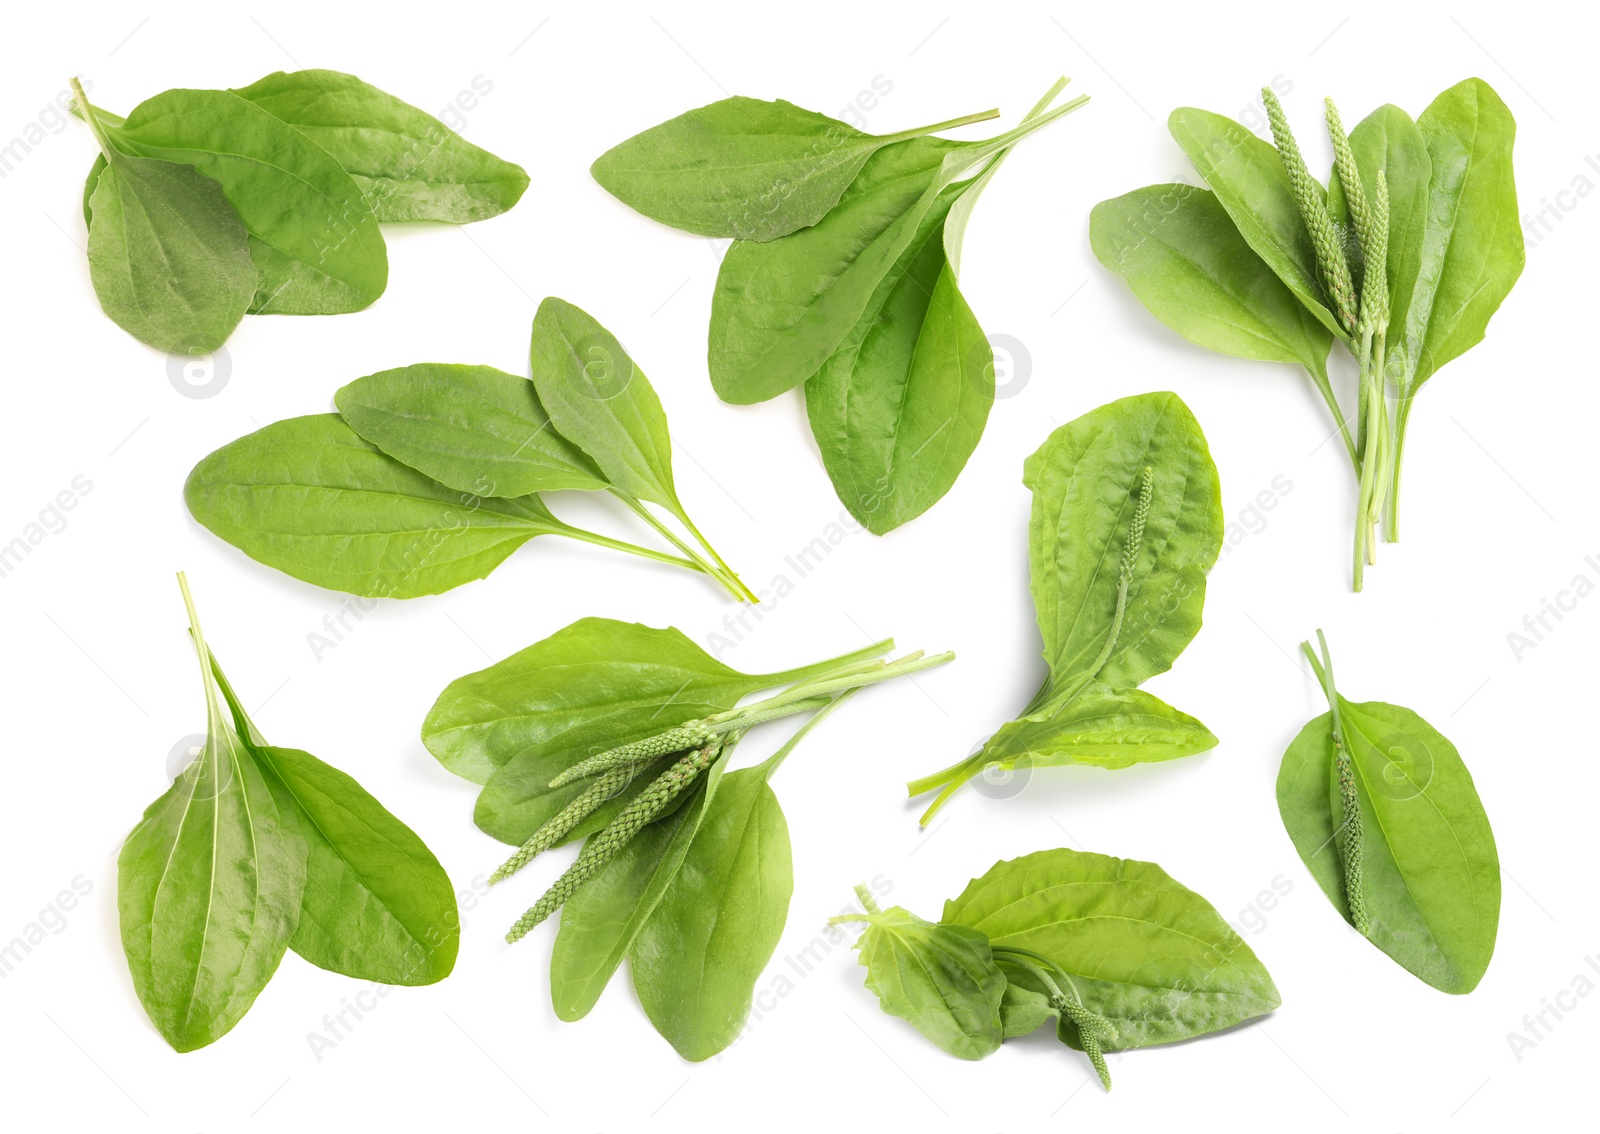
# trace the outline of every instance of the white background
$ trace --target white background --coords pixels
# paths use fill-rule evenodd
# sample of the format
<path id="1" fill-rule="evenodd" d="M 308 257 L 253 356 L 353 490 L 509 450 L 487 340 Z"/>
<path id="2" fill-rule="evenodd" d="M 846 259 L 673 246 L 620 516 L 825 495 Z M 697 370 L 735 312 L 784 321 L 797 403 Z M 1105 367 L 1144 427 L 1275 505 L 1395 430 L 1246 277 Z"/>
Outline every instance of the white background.
<path id="1" fill-rule="evenodd" d="M 1580 574 L 1600 580 L 1592 486 L 1594 261 L 1600 205 L 1566 191 L 1600 182 L 1592 67 L 1595 21 L 1578 6 L 1315 6 L 701 5 L 651 13 L 599 5 L 260 5 L 254 18 L 211 6 L 78 5 L 13 11 L 0 83 L 0 141 L 34 130 L 35 145 L 0 180 L 6 407 L 0 418 L 0 542 L 9 542 L 80 475 L 93 489 L 0 585 L 6 734 L 0 816 L 0 945 L 45 919 L 46 935 L 0 982 L 0 1102 L 6 1128 L 297 1129 L 353 1120 L 365 1125 L 598 1129 L 901 1122 L 929 1128 L 1342 1126 L 1498 1128 L 1590 1099 L 1600 1000 L 1591 995 L 1518 1059 L 1508 1039 L 1600 954 L 1594 893 L 1595 661 L 1600 599 L 1585 599 L 1519 660 L 1506 636 Z M 200 456 L 263 423 L 328 408 L 338 385 L 381 368 L 434 359 L 523 368 L 532 310 L 546 293 L 576 301 L 616 331 L 657 386 L 671 419 L 681 497 L 722 552 L 758 586 L 783 573 L 797 585 L 723 659 L 751 672 L 808 662 L 893 633 L 904 648 L 956 649 L 955 665 L 862 696 L 815 733 L 774 781 L 793 830 L 797 880 L 786 933 L 761 987 L 771 1009 L 720 1059 L 689 1066 L 652 1031 L 622 977 L 585 1022 L 557 1023 L 546 997 L 550 928 L 511 948 L 500 934 L 563 865 L 558 854 L 487 898 L 473 891 L 504 851 L 470 823 L 475 787 L 444 772 L 418 742 L 419 721 L 443 685 L 589 614 L 676 626 L 703 642 L 737 609 L 699 578 L 551 538 L 524 548 L 488 579 L 435 598 L 385 602 L 319 661 L 307 639 L 342 600 L 251 562 L 188 518 L 179 486 Z M 785 561 L 838 517 L 797 394 L 747 409 L 718 403 L 705 376 L 705 327 L 721 247 L 633 215 L 592 183 L 586 167 L 607 146 L 680 111 L 735 92 L 836 112 L 877 78 L 893 85 L 865 126 L 884 133 L 999 105 L 1009 126 L 1061 72 L 1094 102 L 1021 145 L 975 211 L 962 287 L 986 329 L 1024 343 L 1032 371 L 993 411 L 986 436 L 955 489 L 928 514 L 884 539 L 854 534 L 803 580 Z M 1438 91 L 1471 74 L 1490 81 L 1518 117 L 1517 176 L 1524 212 L 1554 216 L 1486 340 L 1428 385 L 1414 416 L 1405 487 L 1405 543 L 1384 547 L 1360 597 L 1346 587 L 1353 483 L 1320 401 L 1292 368 L 1209 355 L 1159 326 L 1089 254 L 1086 217 L 1093 203 L 1150 182 L 1192 177 L 1163 123 L 1177 104 L 1238 113 L 1274 76 L 1315 168 L 1326 168 L 1319 99 L 1333 93 L 1352 124 L 1385 100 L 1418 114 Z M 87 278 L 78 192 L 95 151 L 87 129 L 45 110 L 78 72 L 119 112 L 166 88 L 240 86 L 273 69 L 345 69 L 433 112 L 481 77 L 493 88 L 465 117 L 465 136 L 527 167 L 533 185 L 510 215 L 468 228 L 390 228 L 389 292 L 367 312 L 331 318 L 247 318 L 227 345 L 232 374 L 215 397 L 187 398 L 169 383 L 167 364 L 101 315 Z M 146 804 L 166 788 L 171 747 L 203 726 L 202 702 L 173 571 L 188 570 L 209 636 L 266 733 L 349 770 L 431 844 L 465 897 L 462 956 L 446 983 L 392 993 L 318 1060 L 308 1039 L 364 987 L 289 957 L 241 1025 L 209 1049 L 179 1057 L 152 1030 L 134 997 L 116 931 L 114 854 Z M 1232 542 L 1211 577 L 1204 630 L 1153 692 L 1204 720 L 1223 742 L 1202 757 L 1123 771 L 1049 770 L 1008 801 L 965 791 L 924 834 L 901 783 L 959 758 L 1028 699 L 1042 674 L 1026 581 L 1024 459 L 1055 426 L 1116 397 L 1176 389 L 1203 423 L 1220 470 Z M 1113 1058 L 1114 1094 L 1089 1084 L 1086 1062 L 1042 1033 L 972 1065 L 949 1058 L 877 1007 L 848 948 L 834 948 L 802 979 L 790 965 L 864 877 L 884 876 L 896 901 L 927 916 L 996 860 L 1059 844 L 1155 861 L 1217 905 L 1269 967 L 1285 1003 L 1265 1021 L 1223 1035 Z M 1323 705 L 1295 650 L 1319 625 L 1328 631 L 1346 695 L 1412 706 L 1457 742 L 1493 819 L 1506 879 L 1497 954 L 1475 994 L 1450 998 L 1411 977 L 1341 923 L 1297 859 L 1273 803 L 1276 768 L 1288 740 Z M 627 521 L 586 501 L 557 500 L 557 511 L 629 532 Z M 1270 513 L 1248 511 L 1279 475 L 1293 484 Z M 92 892 L 71 911 L 50 910 L 78 876 Z M 777 744 L 778 730 L 751 737 L 745 760 Z"/>

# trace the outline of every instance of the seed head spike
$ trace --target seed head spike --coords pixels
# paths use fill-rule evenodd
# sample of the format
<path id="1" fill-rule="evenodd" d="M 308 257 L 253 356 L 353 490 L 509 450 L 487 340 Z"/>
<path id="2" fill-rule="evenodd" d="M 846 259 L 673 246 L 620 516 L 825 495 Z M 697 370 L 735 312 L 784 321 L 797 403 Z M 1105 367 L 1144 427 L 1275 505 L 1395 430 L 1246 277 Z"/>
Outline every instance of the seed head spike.
<path id="1" fill-rule="evenodd" d="M 1354 334 L 1357 326 L 1357 304 L 1354 286 L 1341 241 L 1327 209 L 1322 187 L 1311 175 L 1290 129 L 1281 104 L 1273 90 L 1263 87 L 1262 93 L 1275 143 L 1287 176 L 1289 187 L 1313 246 L 1324 286 L 1339 322 L 1347 333 Z"/>
<path id="2" fill-rule="evenodd" d="M 665 771 L 625 807 L 607 827 L 590 838 L 572 865 L 507 932 L 506 940 L 513 944 L 551 915 L 586 882 L 601 870 L 646 825 L 653 820 L 715 760 L 722 750 L 721 742 L 714 742 L 688 753 Z"/>

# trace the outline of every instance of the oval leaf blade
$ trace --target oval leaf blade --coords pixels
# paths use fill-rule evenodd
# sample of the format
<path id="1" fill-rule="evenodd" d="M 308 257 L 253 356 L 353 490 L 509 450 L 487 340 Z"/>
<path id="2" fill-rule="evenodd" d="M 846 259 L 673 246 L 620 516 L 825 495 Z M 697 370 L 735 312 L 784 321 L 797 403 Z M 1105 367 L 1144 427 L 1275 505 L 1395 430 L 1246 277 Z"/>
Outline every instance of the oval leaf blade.
<path id="1" fill-rule="evenodd" d="M 633 942 L 629 954 L 633 983 L 641 1003 L 656 1028 L 685 1059 L 703 1062 L 736 1040 L 750 1012 L 756 982 L 775 951 L 784 927 L 793 887 L 791 851 L 786 819 L 761 767 L 743 769 L 724 777 L 669 887 Z"/>
<path id="2" fill-rule="evenodd" d="M 513 500 L 479 499 L 451 490 L 388 456 L 359 437 L 335 414 L 286 419 L 231 442 L 197 463 L 185 484 L 185 500 L 195 520 L 254 559 L 309 583 L 364 596 L 404 598 L 437 593 L 484 576 L 530 538 L 563 530 L 534 495 Z"/>
<path id="3" fill-rule="evenodd" d="M 1038 852 L 997 864 L 945 905 L 943 920 L 969 926 L 985 934 L 994 945 L 1028 949 L 1047 957 L 1071 976 L 1086 1007 L 1110 1019 L 1118 1033 L 1111 1047 L 1124 1049 L 1174 1041 L 1223 1029 L 1276 1009 L 1281 999 L 1263 964 L 1207 901 L 1177 882 L 1155 864 L 1060 848 Z"/>

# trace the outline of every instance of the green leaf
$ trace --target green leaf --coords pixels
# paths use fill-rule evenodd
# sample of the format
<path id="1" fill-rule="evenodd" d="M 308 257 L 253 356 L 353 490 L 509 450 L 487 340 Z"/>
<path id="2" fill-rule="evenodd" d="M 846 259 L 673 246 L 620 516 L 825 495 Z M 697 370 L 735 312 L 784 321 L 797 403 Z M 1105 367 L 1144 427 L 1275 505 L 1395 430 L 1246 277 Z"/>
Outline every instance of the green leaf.
<path id="1" fill-rule="evenodd" d="M 1220 486 L 1204 435 L 1187 407 L 1174 393 L 1154 393 L 1119 399 L 1058 428 L 1024 464 L 1024 481 L 1034 493 L 1029 538 L 1032 591 L 1049 675 L 1019 719 L 1003 727 L 973 756 L 907 785 L 911 796 L 941 790 L 921 820 L 925 825 L 958 787 L 990 765 L 1012 768 L 1021 760 L 1043 764 L 1088 763 L 1108 768 L 1193 754 L 1217 743 L 1201 723 L 1134 687 L 1168 668 L 1199 630 L 1208 573 L 1223 541 Z M 1140 535 L 1130 556 L 1134 530 Z"/>
<path id="2" fill-rule="evenodd" d="M 1058 428 L 1024 464 L 1024 482 L 1034 493 L 1029 535 L 1031 584 L 1053 692 L 1059 692 L 1090 676 L 1114 688 L 1130 688 L 1167 669 L 1199 630 L 1207 575 L 1220 550 L 1222 537 L 1221 485 L 1202 430 L 1184 402 L 1174 393 L 1154 393 L 1119 399 Z M 1116 607 L 1117 575 L 1145 467 L 1153 472 L 1151 503 L 1121 625 L 1111 652 L 1097 672 L 1087 672 L 1111 633 Z"/>
<path id="3" fill-rule="evenodd" d="M 1324 375 L 1333 336 L 1247 244 L 1214 193 L 1184 184 L 1152 185 L 1095 205 L 1090 218 L 1091 246 L 1100 263 L 1124 279 L 1150 313 L 1194 344 L 1237 357 L 1301 364 L 1315 375 Z"/>
<path id="4" fill-rule="evenodd" d="M 994 355 L 986 336 L 956 283 L 965 231 L 974 205 L 1010 151 L 1004 146 L 990 156 L 977 175 L 944 188 L 918 220 L 916 233 L 883 276 L 853 328 L 805 387 L 808 418 L 836 492 L 855 518 L 875 534 L 882 534 L 921 514 L 949 491 L 979 442 L 994 399 Z M 1067 84 L 1063 78 L 1024 117 L 1018 131 L 1026 132 Z"/>
<path id="5" fill-rule="evenodd" d="M 816 224 L 776 242 L 735 241 L 723 259 L 713 297 L 708 358 L 712 384 L 722 400 L 744 405 L 766 400 L 795 387 L 817 373 L 856 326 L 879 285 L 914 238 L 925 215 L 938 201 L 946 158 L 961 150 L 957 143 L 923 137 L 878 151 L 868 160 L 837 206 Z"/>
<path id="6" fill-rule="evenodd" d="M 1006 964 L 1002 959 L 998 964 L 1007 981 L 1000 1007 L 1004 1038 L 1011 1039 L 1030 1034 L 1046 1023 L 1056 1019 L 1058 1014 L 1048 994 L 1026 969 Z"/>
<path id="7" fill-rule="evenodd" d="M 260 745 L 252 751 L 283 786 L 299 812 L 307 845 L 306 879 L 300 920 L 291 944 L 295 952 L 319 967 L 357 978 L 399 985 L 427 985 L 449 976 L 457 956 L 460 921 L 449 876 L 419 837 L 349 776 L 303 751 Z"/>
<path id="8" fill-rule="evenodd" d="M 1327 306 L 1318 273 L 1314 249 L 1288 184 L 1287 175 L 1275 148 L 1242 125 L 1223 116 L 1193 108 L 1177 108 L 1169 115 L 1169 130 L 1223 206 L 1246 242 L 1300 301 L 1335 337 L 1348 341 L 1332 310 Z"/>
<path id="9" fill-rule="evenodd" d="M 960 924 L 932 924 L 899 907 L 850 918 L 869 923 L 855 945 L 861 964 L 867 968 L 866 987 L 877 995 L 884 1012 L 904 1019 L 948 1054 L 971 1060 L 981 1059 L 997 1049 L 1005 1036 L 1001 1007 L 1007 980 L 995 965 L 986 934 Z"/>
<path id="10" fill-rule="evenodd" d="M 1030 582 L 1054 692 L 1093 676 L 1114 688 L 1130 688 L 1168 669 L 1199 629 L 1207 576 L 1222 546 L 1222 491 L 1201 426 L 1177 393 L 1145 393 L 1111 402 L 1061 426 L 1022 466 L 1022 480 L 1035 494 L 1029 526 Z M 1117 604 L 1117 575 L 1144 468 L 1154 473 L 1154 489 L 1120 631 L 1111 654 L 1097 672 L 1088 672 L 1110 634 Z"/>
<path id="11" fill-rule="evenodd" d="M 552 789 L 551 781 L 581 760 L 654 735 L 714 710 L 692 698 L 654 708 L 638 707 L 606 713 L 555 734 L 511 756 L 497 767 L 492 766 L 474 807 L 474 821 L 481 831 L 509 845 L 520 846 L 588 788 L 588 783 L 580 778 Z M 554 845 L 563 845 L 599 830 L 676 758 L 672 755 L 640 769 L 631 782 Z"/>
<path id="12" fill-rule="evenodd" d="M 573 531 L 553 518 L 535 495 L 507 500 L 478 498 L 446 488 L 365 442 L 335 414 L 294 418 L 275 423 L 224 446 L 198 463 L 185 483 L 185 500 L 193 516 L 209 530 L 256 560 L 313 584 L 360 595 L 402 598 L 438 593 L 484 576 L 531 537 Z"/>
<path id="13" fill-rule="evenodd" d="M 770 101 L 735 96 L 692 110 L 642 132 L 607 151 L 591 166 L 591 174 L 606 190 L 637 211 L 673 227 L 711 237 L 769 241 L 820 221 L 837 203 L 868 158 L 891 143 L 994 116 L 992 112 L 885 136 L 867 135 L 835 119 L 780 100 Z"/>
<path id="14" fill-rule="evenodd" d="M 121 939 L 137 995 L 158 1032 L 178 1051 L 191 1051 L 216 1041 L 241 1019 L 275 971 L 297 928 L 306 878 L 306 845 L 293 813 L 283 811 L 247 746 L 222 715 L 210 669 L 210 656 L 183 583 L 204 684 L 208 723 L 207 739 L 201 753 L 148 809 L 119 852 L 117 895 Z"/>
<path id="15" fill-rule="evenodd" d="M 763 767 L 746 768 L 724 777 L 670 885 L 632 943 L 629 955 L 635 991 L 655 1027 L 685 1059 L 702 1062 L 735 1041 L 749 1014 L 756 983 L 776 949 L 785 924 L 793 887 L 791 851 L 786 820 Z"/>
<path id="16" fill-rule="evenodd" d="M 1066 85 L 1063 79 L 1020 125 L 994 138 L 965 144 L 920 136 L 874 152 L 832 210 L 816 224 L 769 243 L 735 241 L 723 260 L 713 298 L 708 357 L 712 384 L 721 399 L 742 405 L 766 400 L 809 380 L 857 328 L 887 275 L 897 268 L 947 187 L 980 171 L 980 167 L 1038 128 L 1084 104 L 1081 97 L 1045 113 L 1044 106 Z M 957 218 L 949 240 L 956 264 L 967 211 L 956 204 Z"/>
<path id="17" fill-rule="evenodd" d="M 1519 277 L 1525 262 L 1524 241 L 1518 212 L 1512 158 L 1516 124 L 1508 108 L 1486 82 L 1469 78 L 1440 94 L 1416 121 L 1432 164 L 1418 272 L 1401 335 L 1390 334 L 1390 356 L 1399 351 L 1405 389 L 1412 392 L 1440 368 L 1482 340 L 1489 320 Z"/>
<path id="18" fill-rule="evenodd" d="M 638 740 L 635 731 L 659 720 L 657 731 L 729 708 L 749 694 L 784 682 L 797 681 L 845 661 L 858 660 L 855 655 L 772 674 L 748 675 L 719 663 L 679 631 L 592 617 L 584 618 L 496 664 L 453 681 L 440 695 L 424 720 L 421 738 L 430 752 L 455 774 L 483 783 L 517 754 L 561 752 L 565 758 L 558 771 L 592 754 L 589 749 L 609 735 Z M 567 731 L 589 725 L 573 749 L 553 747 Z"/>
<path id="19" fill-rule="evenodd" d="M 302 957 L 322 968 L 358 978 L 399 985 L 427 985 L 443 979 L 452 970 L 459 946 L 460 919 L 450 880 L 426 844 L 351 777 L 304 751 L 271 747 L 242 706 L 214 655 L 210 665 L 240 735 L 264 774 L 283 812 L 292 812 L 306 843 L 305 880 L 300 919 L 289 946 Z"/>
<path id="20" fill-rule="evenodd" d="M 1387 266 L 1390 313 L 1391 344 L 1399 342 L 1421 267 L 1432 163 L 1423 137 L 1408 113 L 1395 105 L 1385 105 L 1372 112 L 1350 132 L 1349 138 L 1368 202 L 1377 200 L 1376 177 L 1379 170 L 1384 171 L 1390 201 Z M 1328 201 L 1331 217 L 1353 234 L 1353 222 L 1349 217 L 1345 194 L 1336 171 L 1330 174 Z"/>
<path id="21" fill-rule="evenodd" d="M 984 756 L 1009 768 L 1015 766 L 1089 765 L 1118 770 L 1136 763 L 1175 759 L 1212 749 L 1219 741 L 1202 723 L 1140 690 L 1115 690 L 1093 680 L 1060 708 L 1049 706 L 1004 725 L 985 745 Z"/>
<path id="22" fill-rule="evenodd" d="M 673 812 L 647 826 L 627 842 L 601 873 L 585 883 L 563 903 L 551 964 L 551 998 L 557 1018 L 569 1022 L 583 1018 L 590 1011 L 671 884 L 716 792 L 729 752 L 725 752 L 705 774 L 704 784 Z"/>
<path id="23" fill-rule="evenodd" d="M 82 196 L 82 209 L 86 228 L 92 226 L 92 217 L 91 200 L 100 178 L 107 167 L 107 160 L 104 153 L 100 153 L 96 158 L 86 179 L 84 190 Z"/>
<path id="24" fill-rule="evenodd" d="M 1409 971 L 1441 991 L 1463 995 L 1477 986 L 1488 966 L 1496 940 L 1501 896 L 1500 868 L 1494 837 L 1471 776 L 1452 743 L 1411 710 L 1381 702 L 1354 703 L 1337 698 L 1362 813 L 1362 891 L 1370 923 L 1369 940 Z M 1280 814 L 1298 853 L 1342 918 L 1351 921 L 1335 831 L 1344 822 L 1336 791 L 1329 800 L 1335 752 L 1329 713 L 1310 721 L 1286 751 L 1276 785 Z"/>
<path id="25" fill-rule="evenodd" d="M 947 189 L 944 201 L 924 219 L 923 229 L 885 279 L 851 334 L 805 386 L 808 419 L 839 499 L 868 530 L 880 535 L 921 514 L 950 490 L 981 437 L 994 396 L 993 354 L 981 327 L 962 295 L 944 249 L 944 222 L 955 193 Z"/>
<path id="26" fill-rule="evenodd" d="M 272 73 L 246 87 L 231 91 L 290 125 L 328 152 L 357 183 L 378 221 L 438 221 L 465 223 L 497 216 L 515 206 L 529 183 L 525 170 L 470 143 L 435 118 L 352 75 L 322 69 Z"/>
<path id="27" fill-rule="evenodd" d="M 608 484 L 593 462 L 554 428 L 531 382 L 491 367 L 426 363 L 379 372 L 356 380 L 337 391 L 334 401 L 344 421 L 360 436 L 390 456 L 457 491 L 480 496 L 511 498 L 542 491 L 603 489 Z"/>
<path id="28" fill-rule="evenodd" d="M 997 946 L 1027 949 L 1042 955 L 1070 975 L 1086 1008 L 1107 1017 L 1117 1029 L 1116 1050 L 1169 1042 L 1217 1031 L 1274 1010 L 1280 1003 L 1278 992 L 1261 962 L 1209 903 L 1171 878 L 1154 864 L 1061 848 L 1043 851 L 997 864 L 944 906 L 943 923 L 972 927 Z"/>
<path id="29" fill-rule="evenodd" d="M 89 225 L 88 252 L 91 279 L 103 310 L 113 321 L 141 341 L 161 351 L 206 355 L 221 346 L 245 314 L 256 291 L 257 272 L 251 261 L 248 232 L 216 182 L 187 166 L 114 152 L 114 163 L 91 172 L 92 194 L 85 198 Z"/>
<path id="30" fill-rule="evenodd" d="M 160 94 L 136 106 L 123 124 L 107 129 L 114 147 L 127 154 L 188 165 L 217 183 L 249 232 L 251 254 L 260 275 L 251 312 L 273 314 L 330 314 L 360 310 L 382 295 L 388 276 L 387 254 L 379 226 L 359 187 L 333 157 L 304 135 L 258 106 L 227 91 L 177 89 Z"/>
<path id="31" fill-rule="evenodd" d="M 613 335 L 585 311 L 557 297 L 543 299 L 534 319 L 531 346 L 532 383 L 556 430 L 585 453 L 615 488 L 640 500 L 656 502 L 683 517 L 673 483 L 670 440 L 666 417 L 653 387 Z"/>

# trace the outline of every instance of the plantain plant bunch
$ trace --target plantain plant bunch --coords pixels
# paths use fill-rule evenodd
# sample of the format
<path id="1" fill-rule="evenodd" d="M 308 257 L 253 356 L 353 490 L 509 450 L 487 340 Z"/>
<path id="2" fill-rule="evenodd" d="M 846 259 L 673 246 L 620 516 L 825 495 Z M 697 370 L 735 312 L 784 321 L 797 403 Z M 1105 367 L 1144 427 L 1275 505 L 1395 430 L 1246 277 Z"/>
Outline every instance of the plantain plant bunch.
<path id="1" fill-rule="evenodd" d="M 1361 591 L 1365 566 L 1374 562 L 1379 526 L 1392 543 L 1399 535 L 1399 488 L 1406 430 L 1416 392 L 1438 369 L 1482 340 L 1488 321 L 1519 277 L 1525 258 L 1511 161 L 1516 122 L 1490 85 L 1473 77 L 1442 92 L 1415 121 L 1396 105 L 1382 105 L 1347 134 L 1333 100 L 1325 99 L 1325 117 L 1334 157 L 1326 186 L 1311 173 L 1276 94 L 1262 89 L 1275 147 L 1224 116 L 1192 108 L 1174 110 L 1168 127 L 1211 189 L 1176 184 L 1150 186 L 1098 204 L 1091 215 L 1091 241 L 1099 261 L 1125 279 L 1152 314 L 1193 342 L 1234 356 L 1301 364 L 1330 408 L 1358 481 L 1352 583 Z M 1329 378 L 1328 357 L 1335 339 L 1352 355 L 1358 373 L 1353 404 L 1347 413 Z"/>
<path id="2" fill-rule="evenodd" d="M 954 656 L 913 653 L 889 661 L 890 639 L 830 660 L 777 673 L 745 674 L 721 664 L 676 630 L 587 617 L 487 669 L 459 678 L 444 690 L 423 725 L 423 743 L 451 771 L 484 784 L 474 818 L 484 832 L 517 848 L 489 880 L 499 885 L 547 851 L 582 839 L 580 853 L 505 935 L 514 943 L 561 910 L 551 962 L 550 993 L 557 1016 L 571 1022 L 588 1014 L 626 957 L 640 1004 L 657 1029 L 686 1060 L 701 1061 L 725 1049 L 743 1030 L 758 982 L 781 938 L 794 885 L 788 825 L 769 780 L 803 737 L 859 689 L 944 664 Z M 758 764 L 729 770 L 734 750 L 751 730 L 768 721 L 804 714 L 810 717 L 776 752 Z M 742 706 L 739 702 L 764 689 L 778 691 Z"/>

